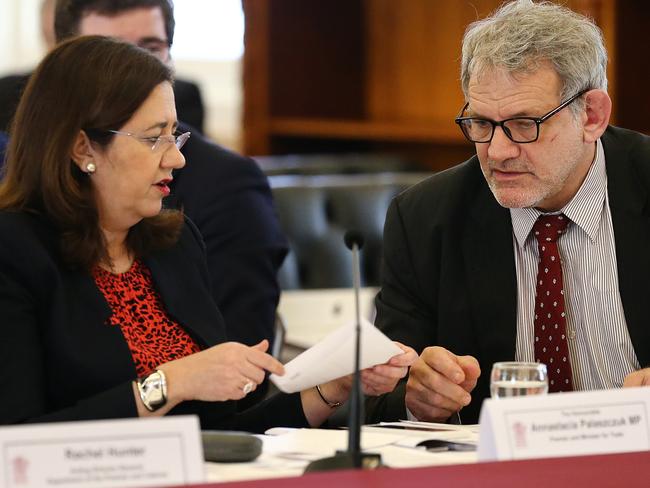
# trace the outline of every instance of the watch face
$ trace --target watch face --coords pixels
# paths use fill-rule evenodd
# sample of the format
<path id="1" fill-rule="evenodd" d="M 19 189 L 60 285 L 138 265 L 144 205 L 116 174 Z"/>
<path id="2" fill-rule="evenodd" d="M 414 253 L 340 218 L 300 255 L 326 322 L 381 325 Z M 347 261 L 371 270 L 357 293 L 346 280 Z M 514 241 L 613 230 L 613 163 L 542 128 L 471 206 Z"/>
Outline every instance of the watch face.
<path id="1" fill-rule="evenodd" d="M 162 403 L 163 397 L 162 392 L 160 388 L 151 386 L 147 391 L 146 395 L 148 400 L 150 404 L 154 405 L 158 405 L 161 401 Z"/>
<path id="2" fill-rule="evenodd" d="M 148 376 L 138 381 L 138 386 L 141 399 L 144 405 L 148 410 L 153 411 L 163 406 L 166 402 L 166 381 L 164 375 L 161 371 L 156 371 Z"/>

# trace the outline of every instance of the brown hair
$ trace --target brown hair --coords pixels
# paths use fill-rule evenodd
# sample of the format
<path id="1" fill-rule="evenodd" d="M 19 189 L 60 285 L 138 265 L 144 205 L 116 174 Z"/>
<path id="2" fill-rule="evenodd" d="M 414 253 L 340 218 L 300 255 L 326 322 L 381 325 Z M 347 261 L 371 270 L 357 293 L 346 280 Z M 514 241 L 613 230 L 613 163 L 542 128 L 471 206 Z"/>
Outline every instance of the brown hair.
<path id="1" fill-rule="evenodd" d="M 64 42 L 51 51 L 39 65 L 27 84 L 12 125 L 3 179 L 0 183 L 0 209 L 27 211 L 45 216 L 60 233 L 60 249 L 65 262 L 72 266 L 89 269 L 101 262 L 110 263 L 104 236 L 99 226 L 98 214 L 89 177 L 71 159 L 72 148 L 80 130 L 92 128 L 87 133 L 93 143 L 105 148 L 115 135 L 103 133 L 109 129 L 119 129 L 125 124 L 160 83 L 173 80 L 170 69 L 146 51 L 124 42 L 100 36 L 84 36 Z M 168 248 L 177 241 L 183 222 L 182 213 L 172 210 L 163 210 L 158 216 L 144 219 L 130 229 L 127 239 L 128 249 L 140 258 L 153 250 Z"/>

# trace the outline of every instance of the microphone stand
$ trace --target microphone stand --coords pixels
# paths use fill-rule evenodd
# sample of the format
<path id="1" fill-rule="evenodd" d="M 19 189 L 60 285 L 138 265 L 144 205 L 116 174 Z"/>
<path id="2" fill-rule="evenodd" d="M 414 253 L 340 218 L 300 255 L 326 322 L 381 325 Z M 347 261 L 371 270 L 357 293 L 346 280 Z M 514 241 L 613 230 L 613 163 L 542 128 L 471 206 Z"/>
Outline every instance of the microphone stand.
<path id="1" fill-rule="evenodd" d="M 360 271 L 359 248 L 358 242 L 352 242 L 353 278 L 353 286 L 355 294 L 355 361 L 353 385 L 350 400 L 349 435 L 348 440 L 348 453 L 352 456 L 355 469 L 361 467 L 361 455 L 360 436 L 363 419 L 362 393 L 360 375 L 360 349 L 361 335 L 360 312 L 359 294 L 360 284 Z"/>
<path id="2" fill-rule="evenodd" d="M 311 472 L 347 469 L 374 469 L 382 466 L 381 455 L 372 453 L 362 453 L 360 444 L 361 434 L 361 426 L 363 422 L 363 411 L 360 369 L 360 357 L 361 327 L 359 294 L 360 286 L 360 272 L 359 251 L 363 244 L 363 235 L 354 231 L 348 231 L 345 236 L 345 242 L 347 247 L 352 250 L 353 272 L 353 284 L 355 295 L 355 312 L 356 316 L 355 333 L 355 349 L 353 385 L 349 401 L 350 407 L 348 429 L 348 449 L 344 451 L 337 451 L 334 456 L 320 459 L 310 462 L 305 470 L 305 473 Z"/>

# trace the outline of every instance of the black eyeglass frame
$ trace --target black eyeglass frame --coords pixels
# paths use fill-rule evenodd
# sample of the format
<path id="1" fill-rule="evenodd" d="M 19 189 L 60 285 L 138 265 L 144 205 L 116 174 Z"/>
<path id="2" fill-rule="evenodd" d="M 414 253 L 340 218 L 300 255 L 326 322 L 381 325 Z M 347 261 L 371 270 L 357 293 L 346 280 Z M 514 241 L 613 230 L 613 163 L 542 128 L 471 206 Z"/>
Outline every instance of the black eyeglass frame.
<path id="1" fill-rule="evenodd" d="M 461 117 L 469 105 L 468 101 L 455 119 L 456 123 L 467 140 L 473 143 L 488 143 L 492 141 L 495 131 L 497 126 L 501 128 L 505 135 L 513 142 L 520 144 L 525 144 L 534 142 L 539 139 L 540 129 L 540 125 L 547 120 L 568 106 L 577 99 L 592 89 L 588 88 L 581 91 L 569 98 L 553 109 L 541 117 L 512 117 L 498 122 L 490 119 L 478 117 Z M 534 139 L 522 141 L 515 140 L 510 130 L 505 124 L 513 120 L 528 120 L 536 123 L 536 135 Z M 478 120 L 490 123 L 492 128 L 489 138 L 480 141 L 471 139 L 469 135 L 464 128 L 463 123 L 468 120 Z"/>

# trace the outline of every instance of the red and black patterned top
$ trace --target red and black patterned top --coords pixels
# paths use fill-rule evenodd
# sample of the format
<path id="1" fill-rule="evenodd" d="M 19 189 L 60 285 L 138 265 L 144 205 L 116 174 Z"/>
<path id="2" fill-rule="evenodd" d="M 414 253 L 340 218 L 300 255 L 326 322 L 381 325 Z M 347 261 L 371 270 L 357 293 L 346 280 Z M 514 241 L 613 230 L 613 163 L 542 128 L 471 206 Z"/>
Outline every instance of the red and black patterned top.
<path id="1" fill-rule="evenodd" d="M 120 327 L 133 357 L 138 376 L 145 376 L 163 363 L 200 351 L 199 347 L 189 334 L 168 315 L 159 295 L 154 287 L 150 271 L 140 260 L 135 260 L 130 269 L 122 274 L 114 274 L 96 266 L 93 270 L 94 281 L 106 299 L 113 313 L 109 321 L 111 325 Z"/>

